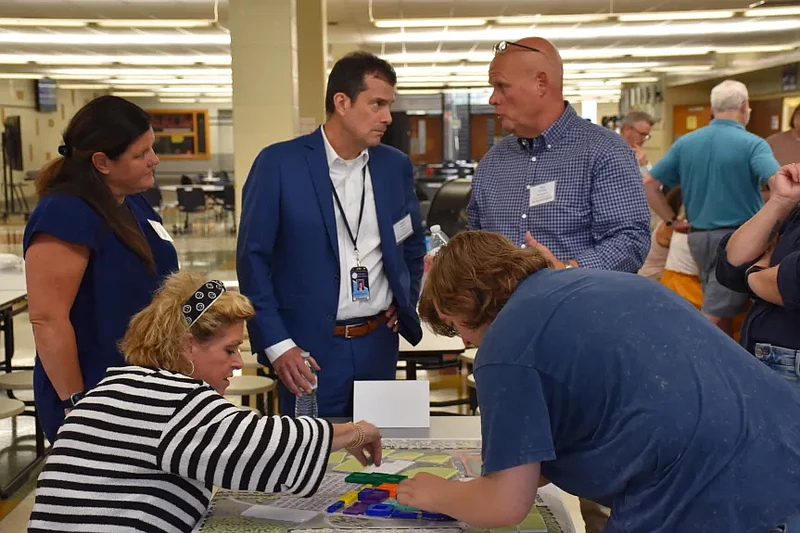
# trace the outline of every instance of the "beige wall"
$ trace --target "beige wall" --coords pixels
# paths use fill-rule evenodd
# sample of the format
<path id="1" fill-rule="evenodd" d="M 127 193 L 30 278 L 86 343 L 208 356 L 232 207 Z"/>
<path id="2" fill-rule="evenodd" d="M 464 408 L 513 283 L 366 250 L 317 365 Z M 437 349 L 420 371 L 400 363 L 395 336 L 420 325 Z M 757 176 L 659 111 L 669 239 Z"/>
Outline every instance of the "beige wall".
<path id="1" fill-rule="evenodd" d="M 72 116 L 84 105 L 94 98 L 105 93 L 79 90 L 57 90 L 58 111 L 51 113 L 40 113 L 35 110 L 34 82 L 30 80 L 0 80 L 0 123 L 8 116 L 20 116 L 24 172 L 40 169 L 44 164 L 57 156 L 57 148 L 62 142 L 62 134 Z M 21 173 L 15 172 L 15 180 L 23 179 Z"/>

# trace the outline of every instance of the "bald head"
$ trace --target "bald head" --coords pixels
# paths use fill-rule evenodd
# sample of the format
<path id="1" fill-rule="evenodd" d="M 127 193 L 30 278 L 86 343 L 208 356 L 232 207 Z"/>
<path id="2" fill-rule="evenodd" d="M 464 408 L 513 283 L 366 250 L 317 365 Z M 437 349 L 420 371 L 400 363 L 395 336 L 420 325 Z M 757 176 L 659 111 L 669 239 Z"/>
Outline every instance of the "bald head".
<path id="1" fill-rule="evenodd" d="M 490 102 L 495 108 L 497 113 L 503 120 L 504 129 L 519 136 L 537 135 L 556 120 L 564 110 L 563 97 L 563 62 L 558 51 L 552 43 L 543 38 L 529 37 L 507 45 L 504 50 L 497 53 L 491 63 L 489 70 L 489 81 L 494 89 Z"/>

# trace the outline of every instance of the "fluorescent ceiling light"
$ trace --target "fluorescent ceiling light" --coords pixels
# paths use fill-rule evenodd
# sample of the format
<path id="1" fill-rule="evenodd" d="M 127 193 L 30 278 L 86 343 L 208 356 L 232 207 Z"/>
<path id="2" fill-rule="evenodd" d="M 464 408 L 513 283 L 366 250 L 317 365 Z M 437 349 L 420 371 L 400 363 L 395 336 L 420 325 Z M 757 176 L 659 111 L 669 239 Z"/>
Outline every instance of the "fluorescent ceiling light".
<path id="1" fill-rule="evenodd" d="M 73 19 L 45 18 L 0 18 L 0 26 L 38 27 L 40 26 L 57 27 L 82 27 L 86 26 L 86 21 L 84 20 Z"/>
<path id="2" fill-rule="evenodd" d="M 736 12 L 732 10 L 717 10 L 701 11 L 694 11 L 650 12 L 622 14 L 618 15 L 619 22 L 637 22 L 660 21 L 685 20 L 699 20 L 732 18 Z"/>
<path id="3" fill-rule="evenodd" d="M 373 23 L 377 28 L 404 28 L 437 27 L 470 26 L 482 26 L 486 24 L 486 19 L 478 18 L 411 18 L 407 19 L 386 19 L 374 20 Z"/>
<path id="4" fill-rule="evenodd" d="M 197 100 L 193 98 L 159 98 L 159 102 L 162 103 L 180 104 L 187 103 L 196 103 Z"/>
<path id="5" fill-rule="evenodd" d="M 47 76 L 42 74 L 24 73 L 0 73 L 0 79 L 14 79 L 18 80 L 35 79 L 39 79 Z"/>
<path id="6" fill-rule="evenodd" d="M 112 84 L 119 83 L 129 85 L 140 85 L 144 86 L 163 85 L 200 85 L 204 84 L 217 85 L 230 85 L 232 82 L 231 78 L 192 77 L 186 78 L 165 77 L 161 78 L 157 77 L 145 78 L 132 78 L 122 77 L 120 78 L 110 78 L 106 79 L 107 83 Z"/>
<path id="7" fill-rule="evenodd" d="M 98 84 L 58 84 L 58 89 L 73 90 L 106 90 L 110 88 L 108 85 Z"/>
<path id="8" fill-rule="evenodd" d="M 636 24 L 621 26 L 617 24 L 609 24 L 583 27 L 557 26 L 536 28 L 538 36 L 551 40 L 567 39 L 580 40 L 614 37 L 613 38 L 627 37 L 703 36 L 713 34 L 737 34 L 784 31 L 800 29 L 800 18 L 795 19 L 765 20 L 744 20 L 734 19 L 725 21 L 703 22 L 681 22 L 669 24 Z M 479 31 L 473 30 L 424 31 L 371 34 L 365 37 L 366 42 L 382 43 L 490 42 L 524 38 L 531 32 L 528 28 L 494 28 Z"/>
<path id="9" fill-rule="evenodd" d="M 798 47 L 797 43 L 792 44 L 782 45 L 764 45 L 742 46 L 718 47 L 714 51 L 720 54 L 754 53 L 778 52 L 791 50 Z"/>
<path id="10" fill-rule="evenodd" d="M 215 21 L 208 19 L 98 19 L 89 21 L 99 26 L 113 28 L 128 28 L 132 27 L 149 28 L 194 28 L 207 27 L 212 25 Z"/>
<path id="11" fill-rule="evenodd" d="M 746 10 L 744 13 L 744 17 L 758 17 L 781 16 L 793 16 L 800 15 L 800 6 L 796 7 L 760 7 L 753 9 Z"/>
<path id="12" fill-rule="evenodd" d="M 231 77 L 233 71 L 229 68 L 59 68 L 48 70 L 48 73 L 55 75 L 71 75 L 90 76 L 95 75 L 108 77 L 131 76 L 167 76 L 171 77 L 182 76 L 204 76 Z"/>
<path id="13" fill-rule="evenodd" d="M 45 65 L 107 65 L 114 64 L 150 66 L 159 65 L 189 65 L 201 64 L 227 66 L 231 64 L 231 58 L 229 54 L 202 55 L 198 54 L 174 55 L 164 55 L 160 54 L 142 55 L 120 54 L 116 55 L 94 54 L 0 54 L 0 64 L 18 64 L 35 63 Z"/>
<path id="14" fill-rule="evenodd" d="M 137 27 L 144 28 L 188 28 L 207 27 L 213 24 L 213 20 L 207 19 L 84 19 L 62 18 L 0 18 L 0 26 L 31 27 L 65 27 L 80 28 L 92 24 L 104 27 L 123 28 Z"/>
<path id="15" fill-rule="evenodd" d="M 410 82 L 418 82 L 422 83 L 427 82 L 435 83 L 462 82 L 479 83 L 484 85 L 488 85 L 488 80 L 486 76 L 419 76 L 415 77 L 398 77 L 397 84 L 402 84 Z"/>
<path id="16" fill-rule="evenodd" d="M 177 93 L 196 92 L 206 94 L 220 95 L 224 94 L 228 95 L 232 95 L 232 87 L 200 86 L 176 86 L 178 87 L 167 86 L 157 90 L 157 92 L 166 93 Z"/>
<path id="17" fill-rule="evenodd" d="M 533 25 L 538 24 L 561 23 L 583 23 L 604 21 L 609 18 L 609 14 L 567 14 L 563 15 L 527 15 L 499 17 L 494 19 L 497 24 L 508 25 L 529 24 Z"/>
<path id="18" fill-rule="evenodd" d="M 223 32 L 208 32 L 202 33 L 180 32 L 121 32 L 113 33 L 91 32 L 31 32 L 12 31 L 0 33 L 0 43 L 13 44 L 49 44 L 80 45 L 142 45 L 146 46 L 165 45 L 230 45 L 230 35 Z"/>
<path id="19" fill-rule="evenodd" d="M 124 98 L 135 97 L 144 97 L 142 98 L 154 97 L 156 93 L 152 92 L 135 92 L 131 91 L 131 92 L 122 91 L 120 92 L 112 92 L 111 95 Z"/>
<path id="20" fill-rule="evenodd" d="M 657 67 L 650 69 L 655 72 L 670 73 L 700 72 L 705 71 L 709 71 L 714 67 L 711 65 L 677 65 L 675 66 L 667 66 Z"/>

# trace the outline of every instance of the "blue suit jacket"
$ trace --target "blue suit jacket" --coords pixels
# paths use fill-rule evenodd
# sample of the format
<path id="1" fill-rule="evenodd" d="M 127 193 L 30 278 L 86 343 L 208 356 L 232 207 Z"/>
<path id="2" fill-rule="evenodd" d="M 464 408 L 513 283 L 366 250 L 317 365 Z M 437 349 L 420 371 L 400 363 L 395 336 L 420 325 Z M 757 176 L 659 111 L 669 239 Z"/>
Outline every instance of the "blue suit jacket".
<path id="1" fill-rule="evenodd" d="M 340 268 L 332 186 L 322 134 L 319 128 L 315 133 L 266 147 L 256 158 L 243 189 L 243 202 L 237 249 L 237 271 L 241 292 L 250 298 L 257 313 L 248 325 L 252 349 L 265 364 L 264 349 L 287 338 L 311 353 L 322 353 L 332 337 L 338 307 Z M 414 191 L 412 166 L 408 156 L 391 147 L 380 145 L 369 149 L 369 163 L 379 228 L 385 273 L 392 291 L 399 318 L 399 331 L 412 345 L 421 341 L 422 333 L 416 307 L 419 295 L 426 247 L 418 200 Z M 410 213 L 414 233 L 397 245 L 393 225 Z"/>

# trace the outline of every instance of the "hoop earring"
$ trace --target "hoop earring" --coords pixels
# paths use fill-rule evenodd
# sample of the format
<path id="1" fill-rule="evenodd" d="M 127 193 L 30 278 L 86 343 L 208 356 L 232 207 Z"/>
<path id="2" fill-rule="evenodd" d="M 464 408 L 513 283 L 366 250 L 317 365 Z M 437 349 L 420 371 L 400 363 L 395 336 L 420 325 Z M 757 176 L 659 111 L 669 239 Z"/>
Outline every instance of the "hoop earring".
<path id="1" fill-rule="evenodd" d="M 194 361 L 189 360 L 190 366 L 191 364 L 191 369 L 188 375 L 191 377 L 194 374 L 195 370 L 195 366 L 193 362 Z"/>

